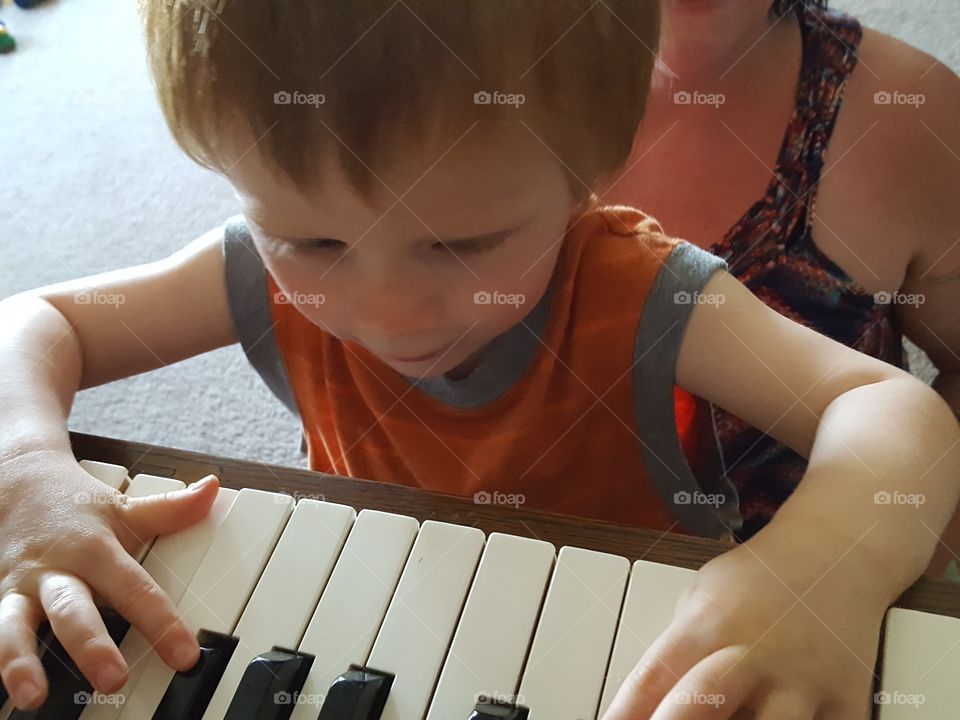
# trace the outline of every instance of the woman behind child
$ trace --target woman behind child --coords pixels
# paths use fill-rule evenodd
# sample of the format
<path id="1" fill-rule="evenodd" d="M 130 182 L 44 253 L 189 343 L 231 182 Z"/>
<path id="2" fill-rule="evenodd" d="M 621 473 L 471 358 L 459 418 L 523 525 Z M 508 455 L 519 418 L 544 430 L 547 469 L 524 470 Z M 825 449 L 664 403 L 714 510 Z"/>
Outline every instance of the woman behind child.
<path id="1" fill-rule="evenodd" d="M 657 218 L 666 230 L 726 259 L 732 273 L 773 309 L 840 342 L 899 367 L 907 368 L 901 339 L 905 334 L 927 352 L 941 372 L 933 385 L 960 414 L 960 326 L 953 311 L 960 303 L 960 207 L 955 200 L 960 181 L 960 79 L 949 69 L 913 47 L 861 25 L 855 18 L 825 10 L 823 1 L 713 0 L 666 0 L 661 57 L 633 153 L 622 175 L 598 194 L 604 202 L 634 205 Z M 744 524 L 737 536 L 746 540 L 766 524 L 804 476 L 806 459 L 721 408 L 713 410 L 727 473 L 739 493 Z"/>

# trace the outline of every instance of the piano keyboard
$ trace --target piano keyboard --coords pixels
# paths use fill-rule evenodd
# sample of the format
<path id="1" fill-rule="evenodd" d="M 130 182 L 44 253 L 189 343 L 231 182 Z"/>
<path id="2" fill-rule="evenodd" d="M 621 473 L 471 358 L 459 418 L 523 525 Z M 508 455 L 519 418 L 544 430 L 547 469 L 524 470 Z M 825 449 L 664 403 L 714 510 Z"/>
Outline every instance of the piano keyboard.
<path id="1" fill-rule="evenodd" d="M 503 720 L 583 720 L 600 718 L 643 651 L 668 624 L 680 594 L 693 583 L 696 571 L 569 546 L 557 549 L 548 542 L 458 525 L 351 507 L 261 490 L 222 488 L 209 517 L 182 532 L 156 539 L 139 560 L 176 604 L 201 641 L 202 660 L 188 673 L 175 673 L 154 654 L 142 636 L 115 618 L 108 624 L 129 667 L 129 681 L 118 694 L 96 695 L 55 641 L 42 658 L 51 679 L 48 701 L 36 712 L 15 711 L 7 701 L 0 720 L 281 720 Z M 893 607 L 888 613 L 882 655 L 883 674 L 874 699 L 878 720 L 940 720 L 955 716 L 960 700 L 960 619 Z M 125 467 L 83 460 L 85 469 L 110 487 L 138 496 L 183 488 L 181 481 L 142 473 L 131 480 Z"/>

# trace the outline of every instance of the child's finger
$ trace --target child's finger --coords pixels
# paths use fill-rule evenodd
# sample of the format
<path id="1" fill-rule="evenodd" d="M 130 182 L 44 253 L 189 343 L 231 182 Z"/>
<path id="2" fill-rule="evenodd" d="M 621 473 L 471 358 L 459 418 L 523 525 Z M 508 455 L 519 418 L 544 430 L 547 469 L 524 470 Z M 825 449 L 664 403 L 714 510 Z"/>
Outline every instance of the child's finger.
<path id="1" fill-rule="evenodd" d="M 703 645 L 700 635 L 691 636 L 688 630 L 682 630 L 677 623 L 672 623 L 645 652 L 633 670 L 623 683 L 602 720 L 645 720 L 651 716 L 664 697 L 698 661 L 710 654 L 714 648 Z"/>
<path id="2" fill-rule="evenodd" d="M 123 495 L 115 507 L 115 518 L 127 534 L 135 536 L 142 542 L 147 542 L 157 536 L 173 533 L 190 526 L 206 517 L 217 495 L 219 484 L 215 476 L 210 475 L 182 490 L 137 498 L 133 498 Z"/>
<path id="3" fill-rule="evenodd" d="M 716 651 L 696 664 L 662 700 L 650 720 L 727 720 L 738 717 L 737 713 L 748 699 L 756 687 L 757 679 L 744 659 L 749 650 L 743 647 L 729 646 Z"/>
<path id="4" fill-rule="evenodd" d="M 54 633 L 80 671 L 100 693 L 109 693 L 118 690 L 126 680 L 126 665 L 118 649 L 110 637 L 99 612 L 85 583 L 73 574 L 55 570 L 45 570 L 39 575 L 37 587 L 39 598 Z"/>
<path id="5" fill-rule="evenodd" d="M 0 676 L 4 686 L 9 690 L 14 703 L 19 709 L 36 709 L 46 697 L 46 678 L 36 650 L 36 632 L 42 617 L 42 611 L 36 599 L 12 590 L 0 600 Z"/>
<path id="6" fill-rule="evenodd" d="M 134 560 L 117 542 L 109 562 L 99 563 L 88 572 L 87 578 L 93 588 L 112 605 L 117 612 L 139 631 L 168 665 L 176 670 L 187 670 L 195 664 L 199 656 L 199 646 L 193 633 L 187 628 L 170 598 L 143 567 Z"/>
<path id="7" fill-rule="evenodd" d="M 813 720 L 818 707 L 816 703 L 798 693 L 778 692 L 770 695 L 761 702 L 755 720 Z"/>

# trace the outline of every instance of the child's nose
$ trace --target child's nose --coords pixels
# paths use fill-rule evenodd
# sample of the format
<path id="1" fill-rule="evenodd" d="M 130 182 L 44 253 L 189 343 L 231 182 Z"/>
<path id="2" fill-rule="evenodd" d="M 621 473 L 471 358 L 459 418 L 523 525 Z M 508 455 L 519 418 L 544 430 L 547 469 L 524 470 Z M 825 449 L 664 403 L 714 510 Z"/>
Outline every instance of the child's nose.
<path id="1" fill-rule="evenodd" d="M 409 288 L 403 291 L 384 288 L 380 290 L 368 290 L 359 294 L 358 301 L 353 314 L 357 326 L 379 337 L 390 338 L 400 338 L 424 336 L 431 337 L 436 333 L 438 303 L 432 300 L 415 288 Z"/>

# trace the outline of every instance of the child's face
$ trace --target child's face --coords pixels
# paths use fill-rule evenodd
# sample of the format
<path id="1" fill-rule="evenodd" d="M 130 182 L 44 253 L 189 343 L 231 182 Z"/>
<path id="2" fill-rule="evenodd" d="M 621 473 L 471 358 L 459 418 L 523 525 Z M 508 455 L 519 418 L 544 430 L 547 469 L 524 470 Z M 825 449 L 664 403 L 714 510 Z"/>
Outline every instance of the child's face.
<path id="1" fill-rule="evenodd" d="M 520 321 L 543 295 L 556 262 L 567 223 L 576 206 L 559 163 L 532 134 L 521 128 L 526 136 L 490 144 L 468 135 L 447 152 L 412 152 L 402 168 L 381 176 L 374 205 L 364 203 L 332 161 L 322 167 L 323 187 L 307 196 L 278 182 L 252 151 L 228 172 L 259 251 L 287 300 L 312 322 L 341 339 L 361 344 L 403 375 L 436 376 L 457 368 L 495 337 Z"/>

